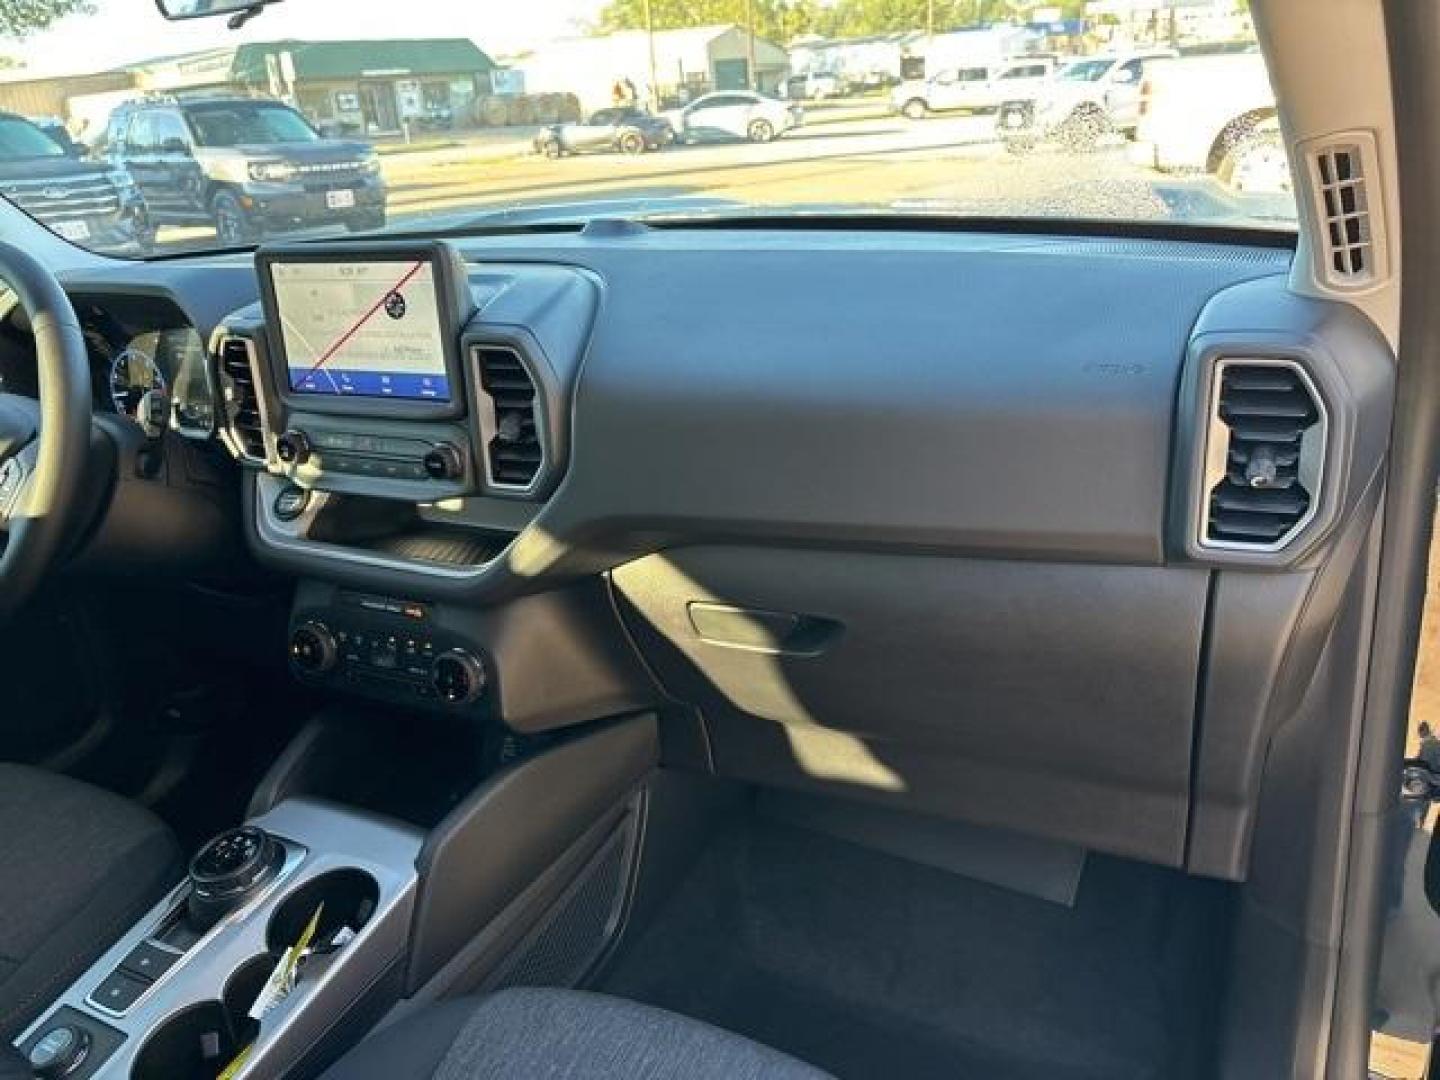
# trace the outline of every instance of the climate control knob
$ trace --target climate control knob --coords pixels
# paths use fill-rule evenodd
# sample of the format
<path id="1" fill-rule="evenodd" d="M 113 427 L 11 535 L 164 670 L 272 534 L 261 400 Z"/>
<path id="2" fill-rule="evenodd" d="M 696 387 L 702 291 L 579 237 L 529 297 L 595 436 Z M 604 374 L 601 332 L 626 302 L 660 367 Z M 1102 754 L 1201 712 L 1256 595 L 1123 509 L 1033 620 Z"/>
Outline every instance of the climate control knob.
<path id="1" fill-rule="evenodd" d="M 311 445 L 308 437 L 303 431 L 289 430 L 277 437 L 275 445 L 276 455 L 283 464 L 301 466 L 308 461 L 311 455 Z"/>
<path id="2" fill-rule="evenodd" d="M 338 648 L 334 637 L 324 625 L 314 621 L 301 624 L 292 632 L 289 648 L 292 663 L 300 670 L 308 674 L 323 674 L 333 669 L 338 661 Z"/>
<path id="3" fill-rule="evenodd" d="M 460 478 L 463 474 L 463 460 L 459 451 L 454 445 L 447 443 L 439 443 L 431 448 L 422 458 L 422 467 L 431 479 L 444 480 Z"/>
<path id="4" fill-rule="evenodd" d="M 483 691 L 486 681 L 486 675 L 483 665 L 477 657 L 463 650 L 456 649 L 441 654 L 435 659 L 432 669 L 432 683 L 441 702 L 453 705 L 464 705 L 475 701 Z"/>

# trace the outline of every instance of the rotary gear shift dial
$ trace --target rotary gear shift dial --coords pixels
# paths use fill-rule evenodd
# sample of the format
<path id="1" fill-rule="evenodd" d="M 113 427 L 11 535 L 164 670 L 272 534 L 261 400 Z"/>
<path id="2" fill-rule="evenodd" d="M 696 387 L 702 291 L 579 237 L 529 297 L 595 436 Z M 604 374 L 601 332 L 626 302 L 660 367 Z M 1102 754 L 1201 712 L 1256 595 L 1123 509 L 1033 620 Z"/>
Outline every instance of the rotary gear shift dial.
<path id="1" fill-rule="evenodd" d="M 259 828 L 246 826 L 222 833 L 211 839 L 196 853 L 189 866 L 190 893 L 187 899 L 187 920 L 195 930 L 202 932 L 239 907 L 254 890 L 268 881 L 279 871 L 284 858 L 283 848 L 274 838 Z"/>

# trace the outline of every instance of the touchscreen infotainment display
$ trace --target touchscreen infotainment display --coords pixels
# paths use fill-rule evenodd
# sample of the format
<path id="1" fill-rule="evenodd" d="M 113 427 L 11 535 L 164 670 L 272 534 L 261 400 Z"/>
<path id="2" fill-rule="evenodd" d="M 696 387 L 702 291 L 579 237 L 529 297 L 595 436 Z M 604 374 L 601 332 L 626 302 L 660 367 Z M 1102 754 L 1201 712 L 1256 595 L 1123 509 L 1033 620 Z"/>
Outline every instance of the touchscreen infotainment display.
<path id="1" fill-rule="evenodd" d="M 434 263 L 428 258 L 399 260 L 271 262 L 270 273 L 290 389 L 297 394 L 334 395 L 448 402 L 451 394 L 446 364 L 446 352 Z"/>

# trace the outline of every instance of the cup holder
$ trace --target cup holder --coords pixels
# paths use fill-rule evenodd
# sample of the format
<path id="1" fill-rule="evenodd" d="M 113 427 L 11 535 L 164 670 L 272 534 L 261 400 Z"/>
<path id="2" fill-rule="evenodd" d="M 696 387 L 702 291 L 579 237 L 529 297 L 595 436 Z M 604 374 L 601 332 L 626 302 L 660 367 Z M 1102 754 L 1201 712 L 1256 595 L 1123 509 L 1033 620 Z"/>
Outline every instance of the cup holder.
<path id="1" fill-rule="evenodd" d="M 334 939 L 343 928 L 359 932 L 373 915 L 379 899 L 379 886 L 371 874 L 355 869 L 344 869 L 325 873 L 304 884 L 289 894 L 272 915 L 267 930 L 267 947 L 278 956 L 300 938 L 316 910 L 323 904 L 317 929 L 311 940 L 311 949 L 318 954 L 323 954 L 339 948 Z"/>

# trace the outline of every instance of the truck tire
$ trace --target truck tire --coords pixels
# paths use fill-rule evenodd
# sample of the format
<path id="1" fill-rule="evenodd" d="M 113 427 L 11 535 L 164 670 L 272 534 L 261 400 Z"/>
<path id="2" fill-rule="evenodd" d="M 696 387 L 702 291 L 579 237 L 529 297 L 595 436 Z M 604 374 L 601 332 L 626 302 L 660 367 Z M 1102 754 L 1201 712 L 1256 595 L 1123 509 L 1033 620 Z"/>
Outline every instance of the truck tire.
<path id="1" fill-rule="evenodd" d="M 1087 108 L 1081 107 L 1070 115 L 1060 126 L 1058 134 L 1063 145 L 1072 152 L 1087 152 L 1094 149 L 1110 126 L 1104 114 L 1095 108 Z"/>
<path id="2" fill-rule="evenodd" d="M 259 232 L 250 216 L 241 205 L 239 199 L 233 192 L 222 190 L 214 196 L 211 205 L 211 216 L 219 243 L 225 247 L 241 246 L 255 241 L 259 236 Z"/>
<path id="3" fill-rule="evenodd" d="M 1216 180 L 1227 188 L 1241 194 L 1289 194 L 1293 189 L 1283 136 L 1277 127 L 1261 127 L 1237 139 L 1226 149 L 1215 171 Z"/>

